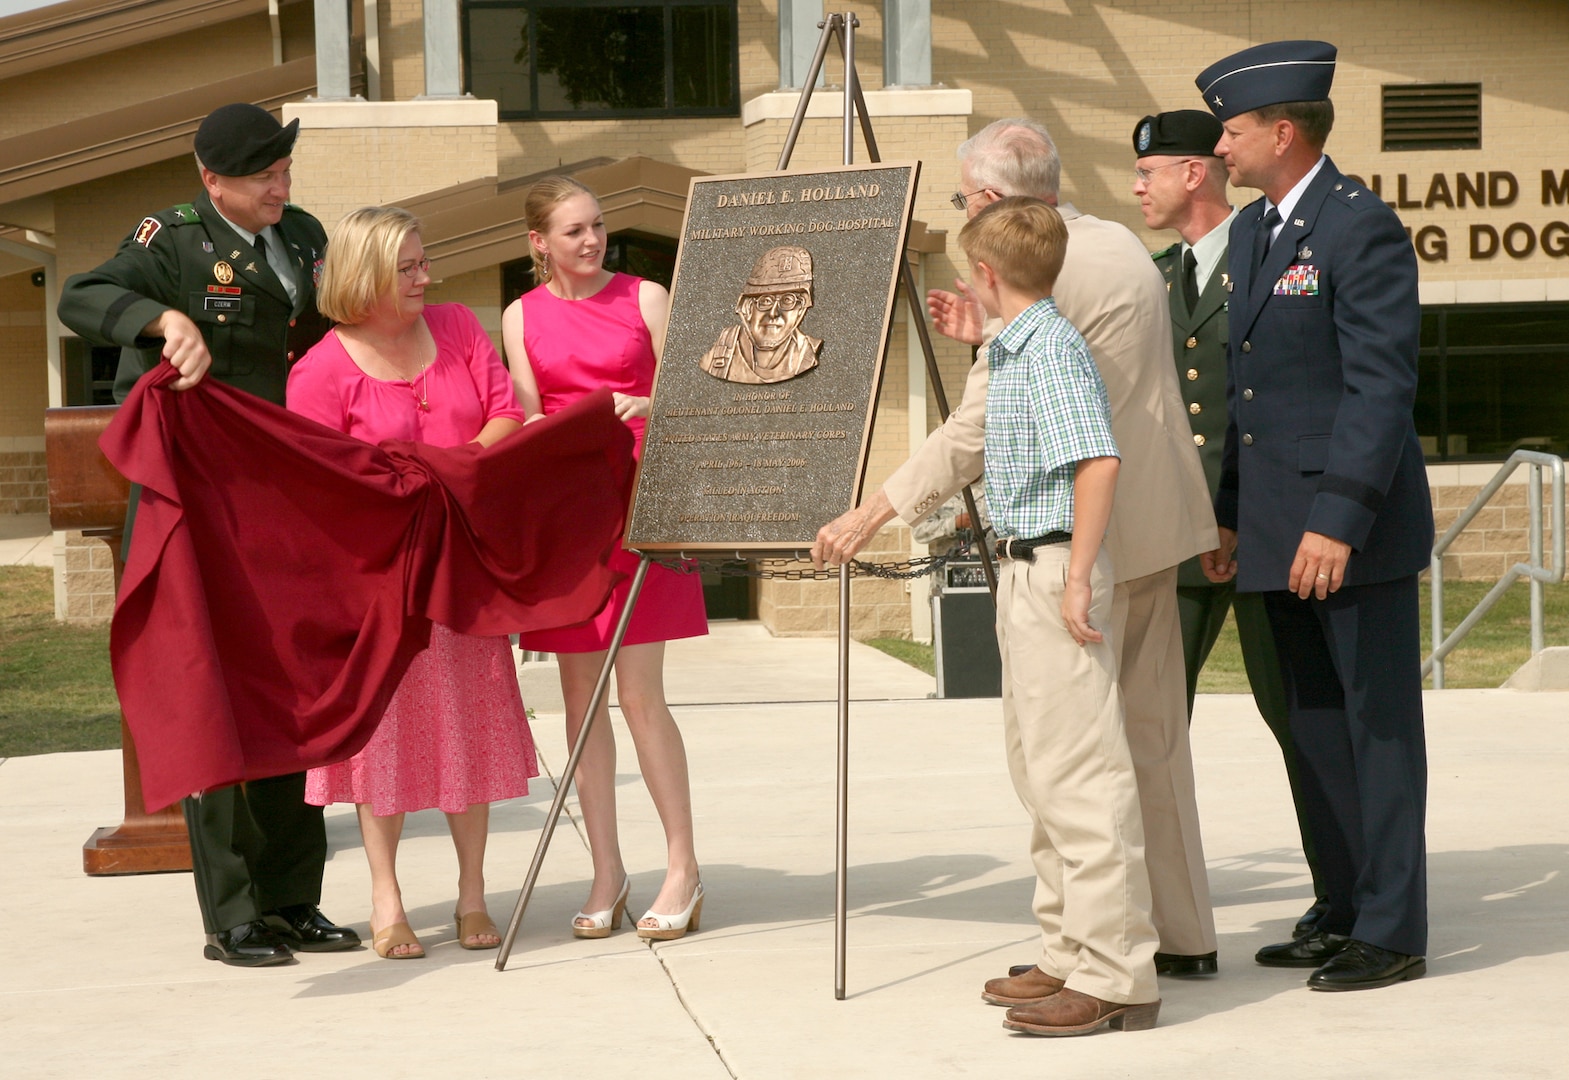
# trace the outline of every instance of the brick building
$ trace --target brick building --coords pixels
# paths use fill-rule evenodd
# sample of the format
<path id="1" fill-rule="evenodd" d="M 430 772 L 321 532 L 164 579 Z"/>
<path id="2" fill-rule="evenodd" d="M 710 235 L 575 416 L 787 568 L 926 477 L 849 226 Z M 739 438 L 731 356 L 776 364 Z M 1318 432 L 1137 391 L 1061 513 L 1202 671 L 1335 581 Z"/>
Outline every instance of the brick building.
<path id="1" fill-rule="evenodd" d="M 44 511 L 42 409 L 104 399 L 114 360 L 61 330 L 52 310 L 63 277 L 101 262 L 145 212 L 190 199 L 198 187 L 189 151 L 196 123 L 214 105 L 246 99 L 303 121 L 295 158 L 295 199 L 331 225 L 346 210 L 369 203 L 401 203 L 421 214 L 439 282 L 431 299 L 467 302 L 499 339 L 500 310 L 528 283 L 521 197 L 531 177 L 558 170 L 579 176 L 601 193 L 623 266 L 669 267 L 691 174 L 772 170 L 818 35 L 821 0 L 360 0 L 330 9 L 302 0 L 71 0 L 0 17 L 0 411 L 0 514 Z M 946 200 L 957 185 L 956 144 L 997 117 L 1032 114 L 1053 130 L 1063 155 L 1063 199 L 1135 229 L 1154 250 L 1172 238 L 1145 232 L 1131 188 L 1130 129 L 1144 113 L 1199 105 L 1192 79 L 1207 62 L 1251 43 L 1287 37 L 1327 38 L 1340 46 L 1332 156 L 1395 207 L 1410 227 L 1421 265 L 1424 330 L 1418 428 L 1427 449 L 1441 529 L 1514 447 L 1569 448 L 1569 153 L 1563 132 L 1569 79 L 1557 51 L 1569 35 L 1569 7 L 1532 0 L 1387 0 L 1377 5 L 1331 0 L 1307 7 L 1249 0 L 1114 0 L 1087 6 L 1052 0 L 883 0 L 858 10 L 857 64 L 884 159 L 924 162 L 912 256 L 924 282 L 942 286 L 966 271 L 949 235 L 962 221 Z M 889 350 L 867 485 L 874 488 L 937 421 L 902 303 Z M 768 581 L 723 601 L 728 612 L 759 617 L 778 633 L 832 633 L 834 585 Z M 1457 546 L 1451 573 L 1491 578 L 1526 549 L 1523 485 L 1514 485 Z M 925 585 L 865 581 L 855 586 L 855 634 L 929 634 Z M 92 542 L 57 536 L 57 606 L 62 616 L 100 617 L 104 574 Z M 840 163 L 840 93 L 819 93 L 792 161 L 797 168 Z M 958 395 L 969 350 L 938 342 L 946 387 Z M 909 530 L 893 526 L 877 539 L 876 552 L 891 558 L 912 552 Z M 843 65 L 829 57 L 825 84 L 840 84 Z"/>

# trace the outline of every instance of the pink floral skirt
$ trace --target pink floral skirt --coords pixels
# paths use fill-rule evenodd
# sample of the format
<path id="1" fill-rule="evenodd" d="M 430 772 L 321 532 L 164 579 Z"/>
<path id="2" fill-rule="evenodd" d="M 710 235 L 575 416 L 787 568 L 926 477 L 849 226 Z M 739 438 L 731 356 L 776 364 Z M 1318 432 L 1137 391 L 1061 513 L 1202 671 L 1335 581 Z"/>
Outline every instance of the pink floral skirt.
<path id="1" fill-rule="evenodd" d="M 338 802 L 369 803 L 377 816 L 433 808 L 449 813 L 465 812 L 471 804 L 488 803 L 528 793 L 528 779 L 539 774 L 535 749 L 520 693 L 510 645 L 506 637 L 474 637 L 433 623 L 429 647 L 415 657 L 399 685 L 376 732 L 362 750 L 349 760 L 307 771 L 306 802 L 319 806 Z"/>

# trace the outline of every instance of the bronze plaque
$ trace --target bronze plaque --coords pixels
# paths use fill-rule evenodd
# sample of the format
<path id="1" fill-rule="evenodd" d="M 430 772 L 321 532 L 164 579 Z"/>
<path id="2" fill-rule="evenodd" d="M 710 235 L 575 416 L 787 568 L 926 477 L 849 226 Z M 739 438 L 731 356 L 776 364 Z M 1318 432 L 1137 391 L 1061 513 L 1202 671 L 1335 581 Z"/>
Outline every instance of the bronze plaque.
<path id="1" fill-rule="evenodd" d="M 626 543 L 629 549 L 651 552 L 689 551 L 794 552 L 809 548 L 821 526 L 854 505 L 863 481 L 899 273 L 919 174 L 919 164 L 882 164 L 815 171 L 693 178 L 673 282 L 669 326 L 656 378 Z"/>

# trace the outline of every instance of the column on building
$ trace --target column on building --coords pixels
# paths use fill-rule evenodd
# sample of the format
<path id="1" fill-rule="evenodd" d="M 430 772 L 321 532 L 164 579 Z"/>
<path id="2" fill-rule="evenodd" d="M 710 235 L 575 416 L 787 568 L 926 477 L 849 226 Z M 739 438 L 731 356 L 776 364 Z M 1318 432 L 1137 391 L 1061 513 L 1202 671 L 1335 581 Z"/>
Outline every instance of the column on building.
<path id="1" fill-rule="evenodd" d="M 316 101 L 338 101 L 351 99 L 350 69 L 351 14 L 348 0 L 318 0 L 314 7 L 317 83 Z"/>
<path id="2" fill-rule="evenodd" d="M 818 24 L 824 20 L 823 0 L 779 0 L 779 27 L 780 89 L 799 89 L 804 86 L 821 34 Z M 821 71 L 817 81 L 818 86 L 824 84 Z"/>
<path id="3" fill-rule="evenodd" d="M 459 0 L 423 0 L 425 94 L 423 98 L 450 98 L 462 96 L 462 72 Z"/>
<path id="4" fill-rule="evenodd" d="M 932 85 L 931 0 L 884 0 L 884 87 L 926 87 Z"/>

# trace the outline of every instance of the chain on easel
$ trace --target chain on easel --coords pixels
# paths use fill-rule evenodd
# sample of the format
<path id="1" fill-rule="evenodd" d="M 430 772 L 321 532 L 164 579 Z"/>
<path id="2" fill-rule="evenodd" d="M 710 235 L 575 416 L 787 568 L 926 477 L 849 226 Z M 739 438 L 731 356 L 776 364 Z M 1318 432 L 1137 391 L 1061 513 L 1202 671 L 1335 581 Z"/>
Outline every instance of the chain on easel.
<path id="1" fill-rule="evenodd" d="M 818 570 L 799 565 L 799 561 L 787 559 L 759 559 L 749 562 L 730 559 L 699 558 L 692 559 L 651 558 L 653 564 L 678 573 L 689 574 L 706 572 L 728 577 L 791 581 L 837 581 L 840 575 L 838 568 Z M 857 560 L 849 561 L 852 577 L 860 576 L 891 580 L 910 580 L 939 573 L 955 556 L 946 555 L 923 557 L 896 562 L 872 563 Z"/>

